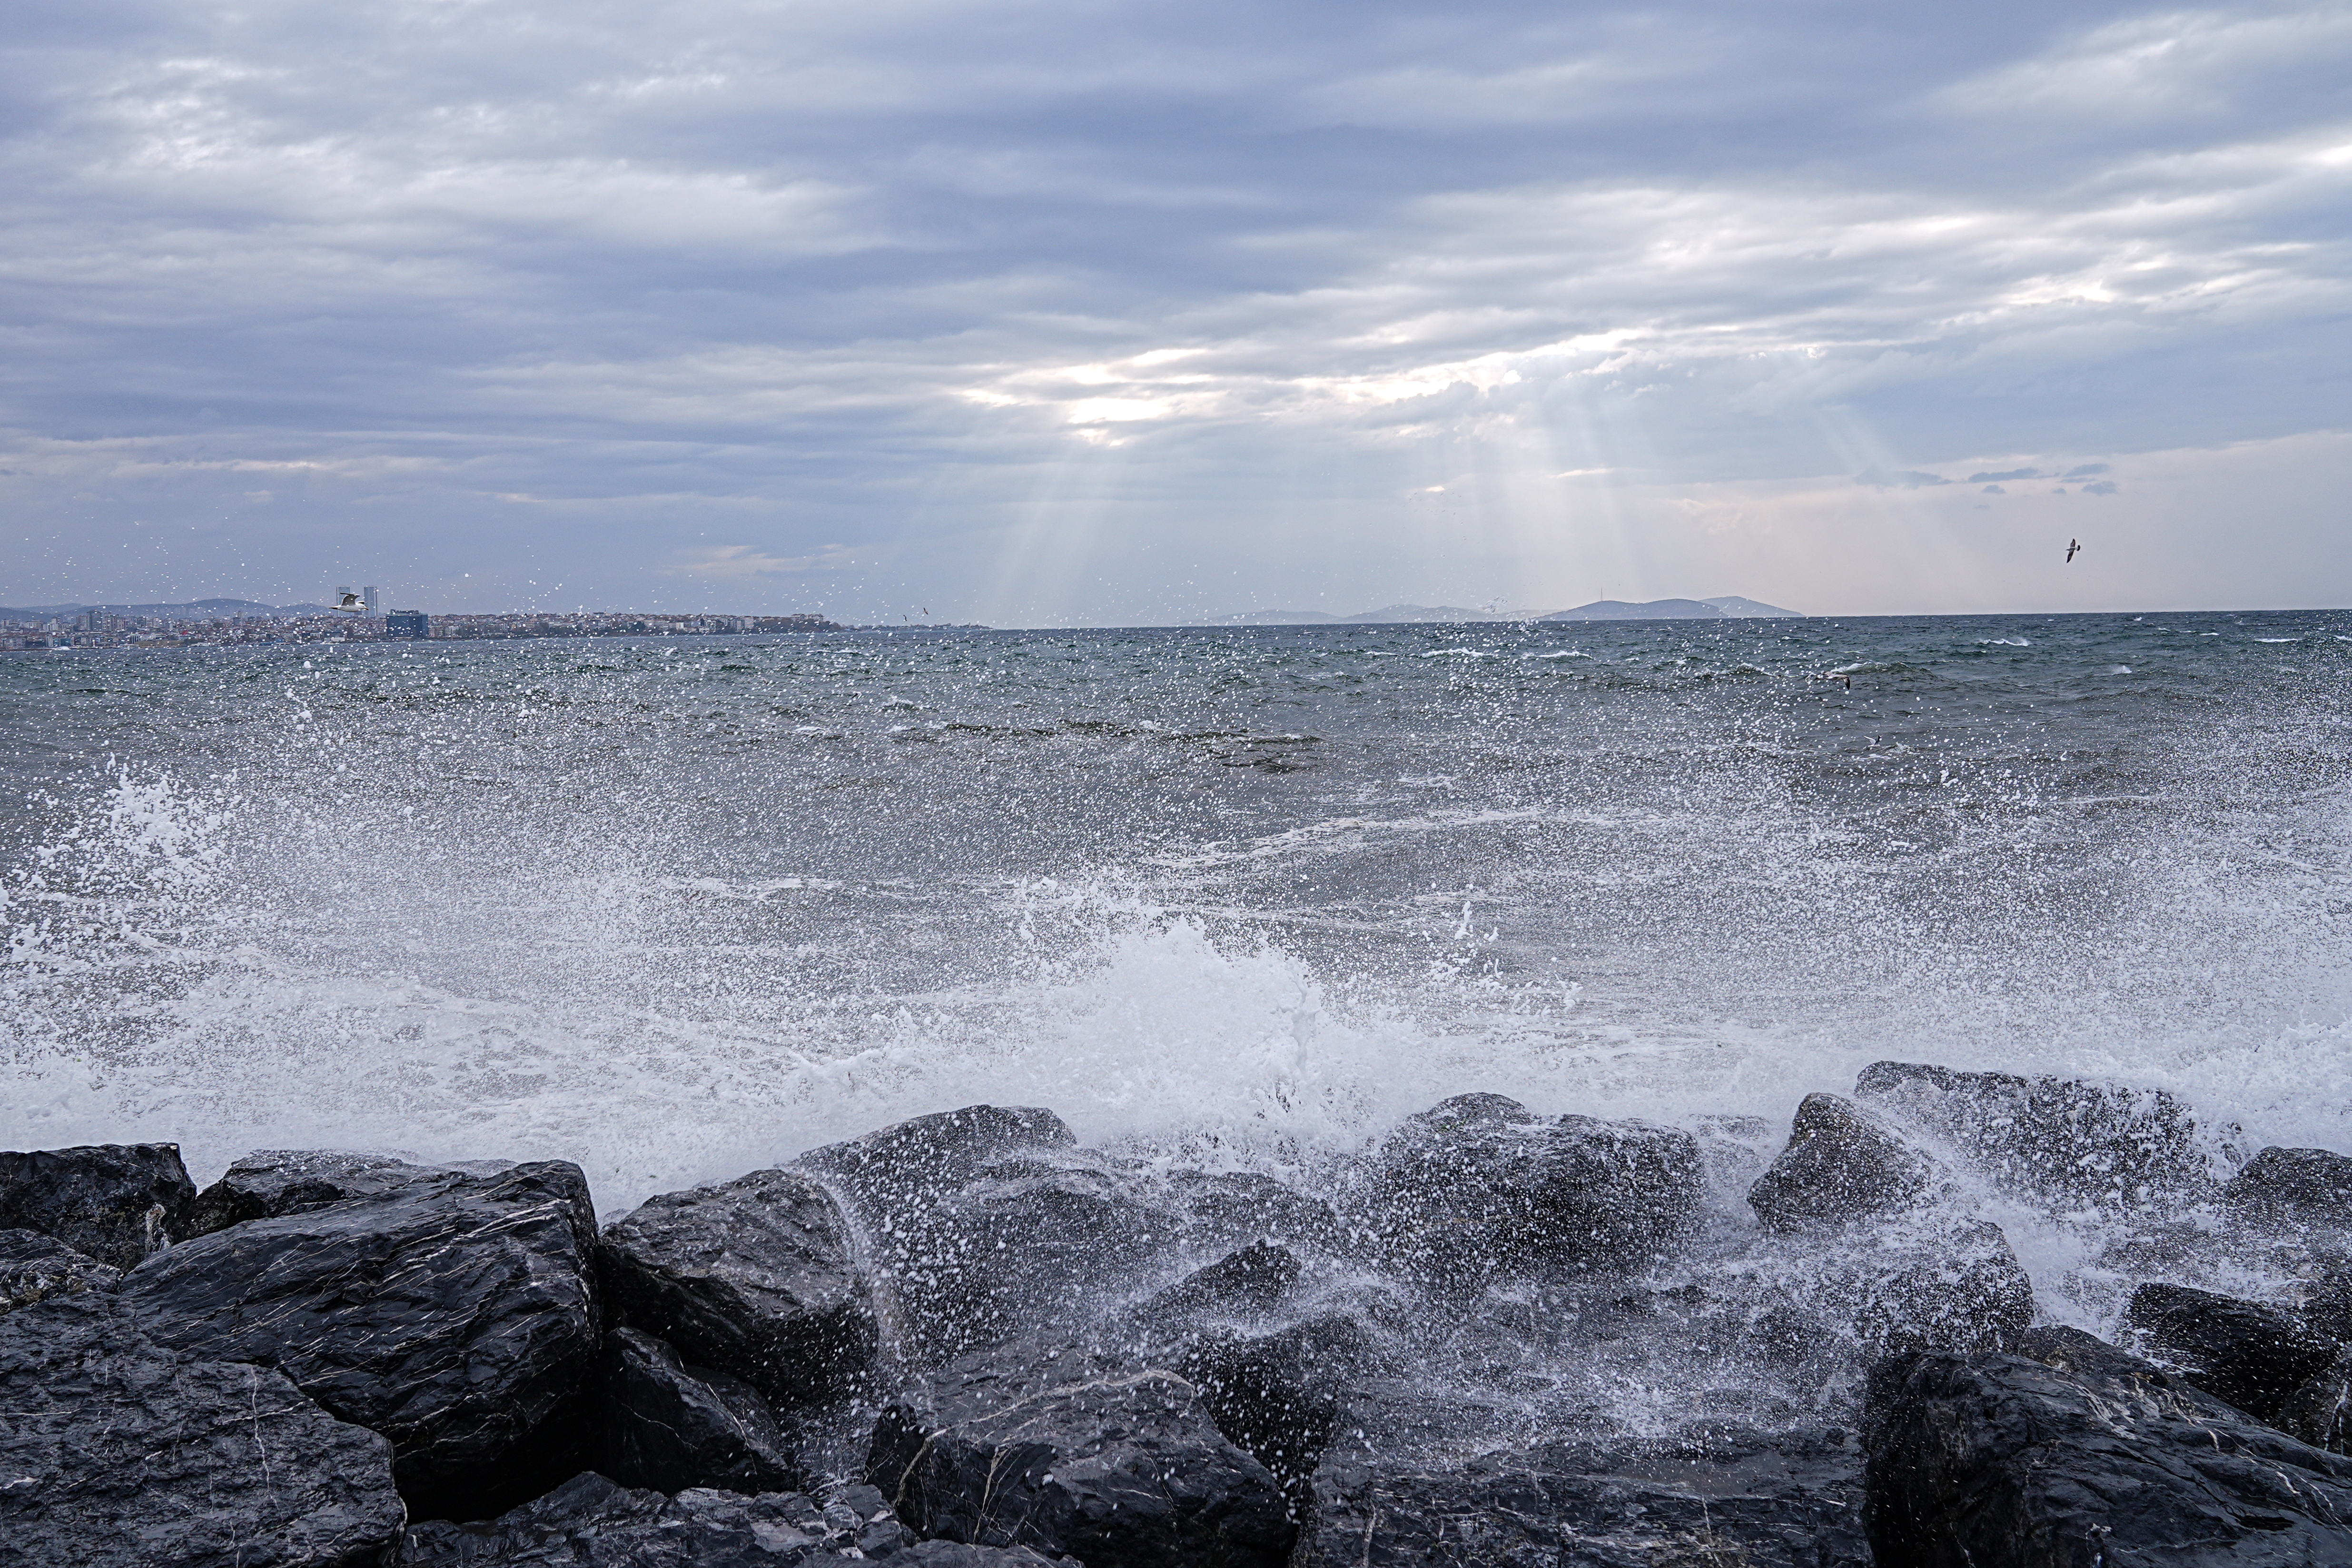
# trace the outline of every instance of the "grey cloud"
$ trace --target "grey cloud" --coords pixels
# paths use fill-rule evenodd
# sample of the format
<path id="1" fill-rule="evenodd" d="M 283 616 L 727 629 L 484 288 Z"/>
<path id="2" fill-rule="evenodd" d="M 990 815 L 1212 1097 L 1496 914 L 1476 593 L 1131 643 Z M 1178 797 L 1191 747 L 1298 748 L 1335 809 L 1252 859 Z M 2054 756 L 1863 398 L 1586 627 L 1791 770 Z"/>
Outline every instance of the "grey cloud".
<path id="1" fill-rule="evenodd" d="M 2102 480 L 2081 486 L 2082 494 L 2105 496 L 2118 494 L 2118 487 L 2114 482 Z"/>
<path id="2" fill-rule="evenodd" d="M 1874 467 L 1853 476 L 1855 485 L 1879 488 L 1899 487 L 1910 489 L 1948 485 L 1952 482 L 1933 473 L 1906 470 L 1890 471 L 1881 467 Z"/>
<path id="3" fill-rule="evenodd" d="M 1998 484 L 1989 484 L 1984 486 L 1981 493 L 1996 495 L 2001 495 L 2007 493 L 2004 487 Z"/>
<path id="4" fill-rule="evenodd" d="M 1998 483 L 2033 479 L 2046 476 L 2042 470 L 2032 468 L 2022 468 L 1998 472 L 1979 472 L 1969 476 L 1969 483 L 1990 482 Z"/>
<path id="5" fill-rule="evenodd" d="M 2067 479 L 2084 478 L 2105 474 L 2111 471 L 2110 465 L 2102 462 L 2078 465 L 2068 470 L 2061 476 Z"/>

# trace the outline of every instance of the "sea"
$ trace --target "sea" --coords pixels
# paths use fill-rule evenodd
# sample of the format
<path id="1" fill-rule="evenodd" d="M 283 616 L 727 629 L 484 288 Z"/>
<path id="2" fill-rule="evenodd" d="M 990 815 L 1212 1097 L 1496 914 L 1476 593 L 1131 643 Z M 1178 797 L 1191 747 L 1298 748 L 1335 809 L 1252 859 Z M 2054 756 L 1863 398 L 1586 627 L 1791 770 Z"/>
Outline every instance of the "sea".
<path id="1" fill-rule="evenodd" d="M 2352 1150 L 2352 613 L 2331 612 L 1315 627 L 899 632 L 27 653 L 0 661 L 0 1147 L 176 1140 L 199 1183 L 256 1147 L 579 1162 L 606 1215 L 915 1114 L 979 1102 L 1051 1106 L 1090 1143 L 1306 1180 L 1448 1094 L 1500 1092 L 1539 1110 L 1664 1120 L 1751 1115 L 1765 1158 L 1800 1099 L 1885 1058 L 2165 1088 L 2198 1112 L 2219 1171 L 2266 1143 Z M 2010 1227 L 2048 1314 L 2099 1327 L 2119 1297 L 2084 1282 L 2099 1239 L 2023 1217 Z"/>

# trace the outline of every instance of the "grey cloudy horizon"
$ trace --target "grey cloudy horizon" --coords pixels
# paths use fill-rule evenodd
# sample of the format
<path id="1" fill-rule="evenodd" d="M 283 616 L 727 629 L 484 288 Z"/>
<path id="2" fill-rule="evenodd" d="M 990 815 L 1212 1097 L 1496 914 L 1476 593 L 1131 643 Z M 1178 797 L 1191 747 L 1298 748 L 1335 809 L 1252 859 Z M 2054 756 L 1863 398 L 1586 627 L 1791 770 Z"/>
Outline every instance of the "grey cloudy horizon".
<path id="1" fill-rule="evenodd" d="M 617 608 L 1130 625 L 1257 609 L 1746 596 L 1824 614 L 2294 606 L 2352 603 L 2346 195 L 2352 182 L 2352 6 L 1464 5 L 791 5 L 43 3 L 18 7 L 0 57 L 0 500 L 8 518 L 0 602 L 310 598 L 362 580 L 431 610 Z"/>

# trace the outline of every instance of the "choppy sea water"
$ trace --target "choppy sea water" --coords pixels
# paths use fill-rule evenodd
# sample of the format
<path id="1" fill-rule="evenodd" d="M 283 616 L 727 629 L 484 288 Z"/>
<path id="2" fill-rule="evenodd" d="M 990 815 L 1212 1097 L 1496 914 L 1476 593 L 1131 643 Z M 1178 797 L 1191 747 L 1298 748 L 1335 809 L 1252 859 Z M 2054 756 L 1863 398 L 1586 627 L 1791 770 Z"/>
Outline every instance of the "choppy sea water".
<path id="1" fill-rule="evenodd" d="M 1087 1140 L 1282 1173 L 1306 1170 L 1452 1092 L 1496 1090 L 1550 1113 L 1767 1117 L 1776 1144 L 1797 1101 L 1884 1057 L 2114 1078 L 2173 1090 L 2214 1124 L 2217 1162 L 2270 1142 L 2352 1150 L 2352 614 L 2335 613 L 874 634 L 37 653 L 0 661 L 0 1147 L 173 1138 L 201 1182 L 251 1147 L 314 1146 L 579 1161 L 608 1213 L 916 1113 L 978 1101 L 1051 1105 Z M 2074 1289 L 2092 1241 L 2013 1219 L 2011 1234 L 2053 1315 L 2097 1322 L 2114 1304 Z"/>

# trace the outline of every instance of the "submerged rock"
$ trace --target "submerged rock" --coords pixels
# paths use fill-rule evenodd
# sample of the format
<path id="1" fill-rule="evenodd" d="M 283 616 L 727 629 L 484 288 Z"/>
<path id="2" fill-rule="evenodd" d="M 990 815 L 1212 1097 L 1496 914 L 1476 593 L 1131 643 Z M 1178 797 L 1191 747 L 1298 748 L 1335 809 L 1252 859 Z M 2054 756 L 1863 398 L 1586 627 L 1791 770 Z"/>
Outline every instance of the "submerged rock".
<path id="1" fill-rule="evenodd" d="M 91 1145 L 48 1151 L 0 1152 L 0 1228 L 27 1228 L 46 1234 L 110 1266 L 126 1270 L 186 1234 L 187 1209 L 196 1195 L 175 1144 Z"/>
<path id="2" fill-rule="evenodd" d="M 808 1404 L 834 1397 L 855 1386 L 874 1363 L 879 1333 L 869 1286 L 854 1256 L 847 1223 L 835 1198 L 813 1179 L 771 1168 L 726 1183 L 656 1197 L 606 1228 L 602 1239 L 614 1309 L 620 1321 L 663 1337 L 691 1361 L 737 1375 L 779 1405 Z"/>
<path id="3" fill-rule="evenodd" d="M 1225 1333 L 1202 1334 L 1185 1347 L 1175 1368 L 1197 1391 L 1205 1408 L 1222 1434 L 1265 1467 L 1281 1487 L 1294 1518 L 1304 1517 L 1309 1500 L 1309 1484 L 1352 1393 L 1371 1377 L 1396 1370 L 1379 1336 L 1351 1313 L 1328 1312 L 1259 1336 Z"/>
<path id="4" fill-rule="evenodd" d="M 1303 1270 L 1299 1259 L 1286 1247 L 1264 1242 L 1249 1246 L 1199 1270 L 1151 1297 L 1139 1310 L 1148 1320 L 1175 1322 L 1206 1316 L 1259 1316 L 1275 1309 L 1297 1282 Z"/>
<path id="5" fill-rule="evenodd" d="M 247 1222 L 174 1247 L 130 1273 L 119 1291 L 157 1341 L 195 1354 L 276 1367 L 335 1416 L 389 1437 L 401 1490 L 416 1517 L 476 1517 L 535 1494 L 577 1469 L 587 1429 L 581 1409 L 602 1333 L 592 1259 L 596 1239 L 586 1182 L 576 1166 L 551 1161 L 310 1211 Z"/>
<path id="6" fill-rule="evenodd" d="M 0 1230 L 0 1314 L 53 1297 L 70 1295 L 88 1290 L 111 1290 L 121 1277 L 121 1271 L 37 1230 Z"/>
<path id="7" fill-rule="evenodd" d="M 1818 1252 L 1811 1260 L 1811 1306 L 1844 1322 L 1869 1357 L 1928 1348 L 1969 1352 L 2005 1348 L 2028 1330 L 2034 1313 L 2032 1282 L 1998 1226 L 1927 1213 L 1848 1232 L 1836 1249 Z"/>
<path id="8" fill-rule="evenodd" d="M 1219 1432 L 1194 1385 L 1170 1370 L 1117 1364 L 1072 1349 L 1014 1368 L 981 1356 L 967 1358 L 885 1409 L 876 1427 L 866 1475 L 918 1533 L 980 1545 L 1031 1547 L 1046 1554 L 1135 1568 L 1274 1568 L 1283 1563 L 1294 1534 L 1282 1493 L 1271 1473 Z"/>
<path id="9" fill-rule="evenodd" d="M 502 1162 L 468 1162 L 461 1166 L 418 1166 L 392 1156 L 325 1151 L 257 1151 L 237 1160 L 217 1182 L 196 1195 L 187 1218 L 190 1236 L 206 1234 L 236 1223 L 308 1211 L 340 1202 L 389 1197 L 422 1187 L 446 1186 L 470 1175 L 494 1174 L 509 1166 Z"/>
<path id="10" fill-rule="evenodd" d="M 724 1491 L 687 1490 L 673 1499 L 651 1490 L 633 1490 L 591 1471 L 495 1520 L 473 1525 L 430 1523 L 409 1530 L 400 1562 L 411 1568 L 520 1568 L 523 1564 L 590 1568 L 783 1568 L 883 1560 L 914 1568 L 1045 1568 L 1046 1560 L 1024 1551 L 1005 1552 L 914 1540 L 875 1490 L 865 1485 L 840 1489 L 823 1502 L 798 1493 L 744 1496 Z"/>
<path id="11" fill-rule="evenodd" d="M 1766 1227 L 1786 1231 L 1818 1223 L 1838 1224 L 1901 1213 L 1950 1196 L 1952 1183 L 1938 1163 L 1875 1113 L 1836 1095 L 1814 1092 L 1800 1103 L 1787 1147 L 1748 1191 L 1748 1200 Z"/>
<path id="12" fill-rule="evenodd" d="M 153 1343 L 116 1299 L 93 1293 L 36 1303 L 0 1319 L 0 1563 L 11 1568 L 144 1568 L 162 1563 L 243 1568 L 373 1568 L 386 1561 L 399 1540 L 404 1511 L 393 1484 L 391 1446 L 377 1434 L 335 1420 L 278 1373 L 248 1364 L 190 1358 Z"/>
<path id="13" fill-rule="evenodd" d="M 1864 1068 L 1856 1081 L 1854 1098 L 1937 1134 L 1982 1167 L 1996 1185 L 2011 1193 L 2053 1202 L 2124 1210 L 2164 1206 L 2210 1197 L 2211 1177 L 2192 1113 L 2167 1092 L 2048 1077 L 1961 1071 L 1929 1064 L 1880 1061 Z"/>
<path id="14" fill-rule="evenodd" d="M 1543 1117 L 1503 1095 L 1458 1095 L 1405 1122 L 1387 1142 L 1373 1180 L 1373 1226 L 1390 1254 L 1423 1281 L 1445 1291 L 1482 1288 L 1496 1271 L 1545 1267 L 1628 1267 L 1653 1256 L 1694 1225 L 1704 1191 L 1704 1169 L 1696 1141 L 1685 1133 L 1641 1122 L 1605 1122 L 1584 1116 Z"/>
<path id="15" fill-rule="evenodd" d="M 2259 1224 L 2337 1230 L 2352 1228 L 2352 1157 L 2323 1150 L 2265 1146 L 2225 1184 L 2221 1197 L 2226 1207 Z"/>
<path id="16" fill-rule="evenodd" d="M 1423 1568 L 1429 1564 L 1591 1564 L 1594 1568 L 1867 1568 L 1873 1560 L 1862 1527 L 1861 1454 L 1846 1432 L 1826 1431 L 1772 1435 L 1736 1432 L 1680 1441 L 1601 1448 L 1568 1444 L 1502 1448 L 1451 1464 L 1372 1434 L 1336 1444 L 1313 1479 L 1313 1501 L 1290 1568 Z"/>
<path id="17" fill-rule="evenodd" d="M 912 1207 L 928 1198 L 947 1196 L 976 1177 L 987 1162 L 1013 1152 L 1076 1148 L 1076 1137 L 1053 1111 L 1034 1107 L 1003 1107 L 982 1104 L 910 1119 L 843 1143 L 824 1146 L 803 1155 L 796 1164 L 845 1188 L 862 1201 L 879 1200 L 887 1207 Z"/>
<path id="18" fill-rule="evenodd" d="M 1927 1568 L 2081 1568 L 2159 1563 L 2182 1568 L 2352 1562 L 2352 1460 L 2306 1446 L 2146 1362 L 2070 1328 L 2032 1331 L 2014 1353 L 1970 1356 L 1932 1352 L 1888 1359 L 1871 1375 L 1865 1427 L 1869 1528 L 1879 1562 Z"/>
<path id="19" fill-rule="evenodd" d="M 596 1469 L 624 1485 L 672 1493 L 694 1488 L 712 1488 L 747 1493 L 792 1491 L 803 1483 L 789 1438 L 755 1389 L 723 1372 L 686 1365 L 666 1343 L 633 1329 L 620 1328 L 607 1334 L 603 1359 L 600 1428 L 593 1456 Z"/>

